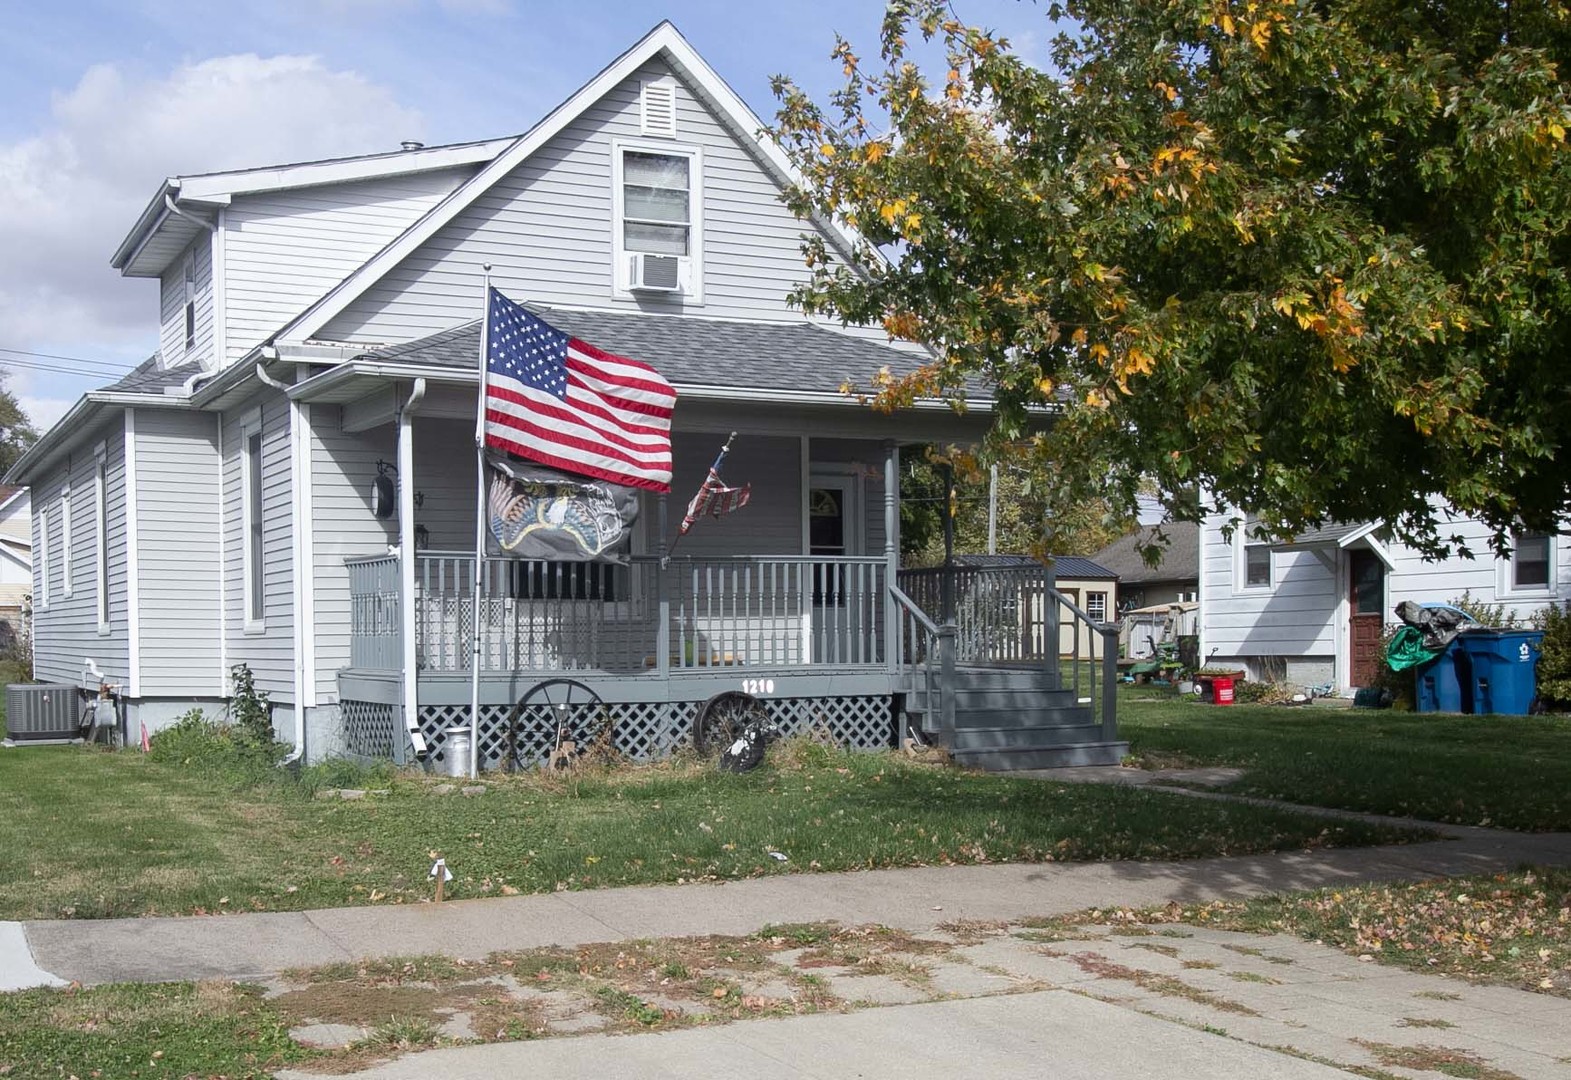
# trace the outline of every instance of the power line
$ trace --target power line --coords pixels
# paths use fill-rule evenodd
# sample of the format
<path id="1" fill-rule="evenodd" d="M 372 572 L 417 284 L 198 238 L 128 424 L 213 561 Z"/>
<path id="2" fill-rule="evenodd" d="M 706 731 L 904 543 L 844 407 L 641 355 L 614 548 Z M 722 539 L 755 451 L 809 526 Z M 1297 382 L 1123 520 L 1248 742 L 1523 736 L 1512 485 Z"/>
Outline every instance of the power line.
<path id="1" fill-rule="evenodd" d="M 6 347 L 0 347 L 0 353 L 43 360 L 52 360 L 63 361 L 75 364 L 106 368 L 111 373 L 123 374 L 135 366 L 112 361 L 106 361 L 88 358 L 37 352 Z"/>
<path id="2" fill-rule="evenodd" d="M 124 376 L 130 372 L 124 369 L 117 371 L 107 371 L 79 368 L 67 365 L 40 363 L 0 356 L 0 367 L 69 375 L 99 379 L 113 379 Z"/>

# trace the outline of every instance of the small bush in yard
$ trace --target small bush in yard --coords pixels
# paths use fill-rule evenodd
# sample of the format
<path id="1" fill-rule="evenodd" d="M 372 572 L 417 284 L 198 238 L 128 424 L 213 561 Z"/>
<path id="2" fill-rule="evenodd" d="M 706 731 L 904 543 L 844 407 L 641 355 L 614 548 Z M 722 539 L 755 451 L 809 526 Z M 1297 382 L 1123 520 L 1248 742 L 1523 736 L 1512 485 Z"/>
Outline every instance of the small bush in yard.
<path id="1" fill-rule="evenodd" d="M 270 741 L 262 746 L 252 742 L 249 734 L 207 717 L 201 709 L 192 709 L 152 737 L 149 749 L 151 760 L 167 763 L 249 771 L 272 765 L 280 757 L 281 745 Z"/>
<path id="2" fill-rule="evenodd" d="M 1561 709 L 1571 708 L 1571 609 L 1556 605 L 1544 609 L 1539 617 L 1544 633 L 1541 656 L 1537 668 L 1537 682 L 1539 693 L 1546 703 Z"/>
<path id="3" fill-rule="evenodd" d="M 230 714 L 232 727 L 242 739 L 256 746 L 271 746 L 274 741 L 272 721 L 272 706 L 269 693 L 256 689 L 253 674 L 245 663 L 231 667 L 232 691 Z"/>

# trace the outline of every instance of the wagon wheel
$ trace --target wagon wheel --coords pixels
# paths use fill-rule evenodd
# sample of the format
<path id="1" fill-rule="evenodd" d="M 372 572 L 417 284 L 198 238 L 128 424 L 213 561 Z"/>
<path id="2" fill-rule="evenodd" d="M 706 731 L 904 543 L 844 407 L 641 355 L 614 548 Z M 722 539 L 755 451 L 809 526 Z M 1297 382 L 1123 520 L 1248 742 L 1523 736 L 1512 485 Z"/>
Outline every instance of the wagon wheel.
<path id="1" fill-rule="evenodd" d="M 521 732 L 543 733 L 548 750 L 545 762 L 550 767 L 565 767 L 574 763 L 591 745 L 603 727 L 605 707 L 603 700 L 592 688 L 576 680 L 557 678 L 538 682 L 521 697 L 510 714 L 508 727 L 509 759 L 519 768 L 537 763 L 538 759 L 531 757 L 528 745 L 520 745 Z"/>
<path id="2" fill-rule="evenodd" d="M 694 720 L 692 736 L 694 749 L 699 755 L 708 755 L 722 749 L 734 740 L 746 724 L 755 719 L 767 720 L 767 710 L 756 697 L 737 691 L 726 691 L 712 697 L 701 706 Z"/>

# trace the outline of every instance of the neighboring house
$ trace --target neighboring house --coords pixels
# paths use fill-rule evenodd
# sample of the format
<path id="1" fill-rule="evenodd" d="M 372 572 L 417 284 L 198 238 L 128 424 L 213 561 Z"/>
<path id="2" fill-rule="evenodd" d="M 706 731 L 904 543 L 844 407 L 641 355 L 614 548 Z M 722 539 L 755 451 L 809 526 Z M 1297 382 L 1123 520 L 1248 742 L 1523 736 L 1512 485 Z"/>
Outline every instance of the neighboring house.
<path id="1" fill-rule="evenodd" d="M 1226 515 L 1208 517 L 1201 532 L 1201 653 L 1214 664 L 1241 664 L 1252 678 L 1287 681 L 1303 685 L 1330 684 L 1340 690 L 1372 684 L 1383 627 L 1396 621 L 1393 609 L 1403 601 L 1444 601 L 1469 592 L 1476 601 L 1503 605 L 1525 618 L 1543 607 L 1571 599 L 1571 537 L 1517 534 L 1513 555 L 1501 560 L 1490 555 L 1489 532 L 1481 523 L 1459 518 L 1443 531 L 1461 537 L 1478 557 L 1426 562 L 1417 552 L 1386 537 L 1379 524 L 1331 525 L 1299 535 L 1287 543 L 1269 543 L 1248 535 L 1247 524 L 1225 537 Z"/>
<path id="2" fill-rule="evenodd" d="M 1116 574 L 1118 581 L 1118 611 L 1159 607 L 1170 604 L 1196 601 L 1198 593 L 1200 525 L 1190 522 L 1174 522 L 1159 526 L 1147 526 L 1114 541 L 1091 556 L 1091 560 Z M 1148 565 L 1138 550 L 1140 545 L 1151 542 L 1158 531 L 1165 535 L 1167 542 L 1155 567 Z"/>
<path id="3" fill-rule="evenodd" d="M 9 646 L 23 631 L 22 625 L 29 597 L 32 592 L 32 536 L 30 491 L 24 487 L 0 485 L 0 647 Z"/>
<path id="4" fill-rule="evenodd" d="M 961 415 L 934 401 L 885 417 L 839 390 L 885 369 L 911 371 L 923 355 L 890 346 L 883 331 L 826 326 L 788 308 L 786 294 L 806 277 L 800 234 L 816 229 L 836 258 L 847 259 L 853 239 L 832 222 L 799 222 L 779 199 L 794 174 L 753 114 L 668 23 L 661 24 L 521 137 L 173 179 L 163 184 L 112 259 L 124 275 L 160 280 L 160 352 L 123 380 L 85 396 L 11 471 L 34 490 L 36 665 L 40 679 L 77 682 L 88 659 L 123 691 L 131 724 L 155 730 L 194 705 L 220 709 L 242 662 L 274 703 L 277 732 L 313 761 L 334 753 L 443 759 L 451 726 L 468 719 L 472 667 L 478 657 L 481 760 L 498 763 L 517 737 L 531 754 L 551 749 L 558 712 L 514 710 L 548 679 L 570 677 L 604 702 L 576 715 L 609 720 L 613 744 L 637 758 L 665 753 L 686 735 L 701 707 L 725 690 L 755 694 L 788 730 L 818 725 L 852 745 L 889 745 L 911 720 L 951 741 L 960 759 L 991 766 L 1119 760 L 1112 710 L 1059 687 L 1056 657 L 969 655 L 940 686 L 934 658 L 954 645 L 898 588 L 898 468 L 901 443 L 977 442 L 988 422 L 986 399 Z M 495 286 L 557 326 L 606 350 L 654 364 L 677 388 L 672 497 L 646 494 L 625 564 L 485 563 L 481 579 L 481 646 L 470 641 L 475 505 L 474 427 L 485 266 Z M 729 431 L 739 432 L 724 472 L 731 483 L 752 482 L 752 503 L 731 516 L 701 522 L 667 560 L 665 546 Z M 1032 713 L 1020 730 L 970 748 L 955 732 L 970 719 L 959 691 L 982 685 L 1031 695 Z M 370 496 L 381 475 L 397 478 L 393 505 Z M 1019 743 L 1039 723 L 1049 735 Z"/>

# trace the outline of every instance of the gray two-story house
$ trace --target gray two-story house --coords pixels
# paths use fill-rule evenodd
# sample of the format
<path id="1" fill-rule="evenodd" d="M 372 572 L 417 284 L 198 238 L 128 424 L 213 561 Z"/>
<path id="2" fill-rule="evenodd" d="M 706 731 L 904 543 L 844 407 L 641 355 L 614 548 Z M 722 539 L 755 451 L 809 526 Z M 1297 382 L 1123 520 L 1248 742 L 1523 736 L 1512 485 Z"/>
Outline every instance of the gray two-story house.
<path id="1" fill-rule="evenodd" d="M 901 445 L 977 441 L 989 420 L 985 400 L 963 415 L 936 401 L 892 415 L 873 412 L 840 388 L 926 359 L 873 331 L 814 322 L 786 305 L 787 290 L 805 276 L 800 237 L 812 229 L 849 262 L 851 238 L 831 221 L 798 221 L 779 200 L 793 172 L 756 117 L 669 24 L 660 25 L 519 137 L 167 179 L 112 257 L 123 275 L 160 280 L 159 352 L 127 377 L 85 396 L 11 471 L 33 489 L 36 671 L 43 680 L 78 683 L 89 664 L 122 695 L 130 731 L 155 730 L 194 705 L 221 710 L 239 663 L 273 699 L 277 732 L 310 761 L 336 753 L 441 760 L 450 728 L 469 720 L 477 664 L 481 766 L 599 737 L 634 757 L 668 753 L 719 694 L 762 707 L 790 730 L 816 726 L 851 745 L 887 745 L 909 731 L 936 730 L 977 763 L 996 766 L 1117 759 L 1111 709 L 1080 680 L 1085 662 L 1061 678 L 1056 621 L 1081 619 L 1040 573 L 1017 569 L 989 584 L 998 602 L 950 604 L 950 619 L 992 619 L 991 627 L 951 628 L 900 590 L 898 488 Z M 475 583 L 475 417 L 483 286 L 488 266 L 491 284 L 556 326 L 611 352 L 654 364 L 677 389 L 672 502 L 646 492 L 631 548 L 617 564 L 482 562 Z M 672 553 L 669 538 L 719 446 L 735 430 L 726 479 L 753 485 L 745 509 L 699 523 Z"/>

